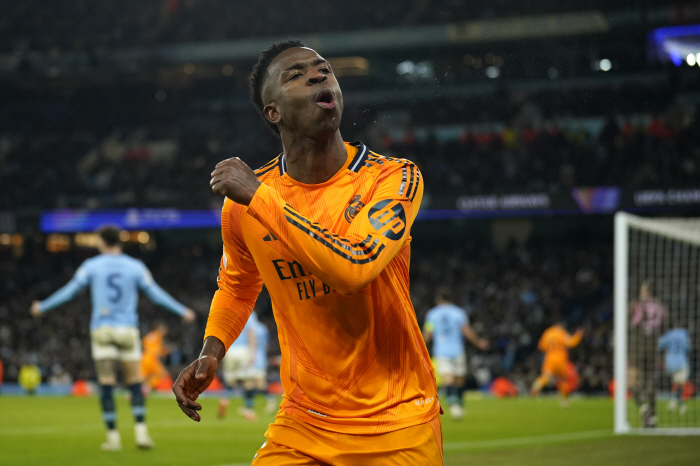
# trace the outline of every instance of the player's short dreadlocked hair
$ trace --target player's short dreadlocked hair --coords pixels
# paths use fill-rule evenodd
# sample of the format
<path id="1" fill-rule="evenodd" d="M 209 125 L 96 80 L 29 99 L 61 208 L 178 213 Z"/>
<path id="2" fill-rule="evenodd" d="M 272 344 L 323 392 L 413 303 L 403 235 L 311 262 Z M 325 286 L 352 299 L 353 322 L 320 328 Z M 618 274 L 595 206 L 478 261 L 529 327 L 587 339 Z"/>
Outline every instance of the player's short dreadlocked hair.
<path id="1" fill-rule="evenodd" d="M 281 53 L 289 48 L 300 47 L 306 47 L 301 41 L 294 39 L 289 39 L 274 43 L 260 54 L 256 63 L 253 68 L 249 83 L 249 91 L 251 99 L 255 107 L 265 121 L 275 134 L 279 135 L 279 131 L 276 125 L 268 122 L 263 113 L 264 105 L 262 99 L 262 90 L 264 83 L 268 76 L 267 70 L 271 62 Z"/>

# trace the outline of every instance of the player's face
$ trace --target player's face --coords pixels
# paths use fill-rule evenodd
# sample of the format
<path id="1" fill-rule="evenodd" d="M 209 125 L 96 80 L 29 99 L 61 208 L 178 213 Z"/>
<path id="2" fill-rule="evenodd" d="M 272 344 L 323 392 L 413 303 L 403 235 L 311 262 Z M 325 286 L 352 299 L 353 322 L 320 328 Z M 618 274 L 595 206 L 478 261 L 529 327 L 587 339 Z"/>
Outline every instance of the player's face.
<path id="1" fill-rule="evenodd" d="M 308 48 L 295 47 L 280 53 L 272 62 L 268 68 L 268 76 L 263 89 L 263 101 L 266 105 L 264 111 L 266 118 L 273 123 L 278 124 L 282 131 L 288 131 L 292 134 L 315 136 L 331 135 L 338 130 L 343 110 L 343 100 L 340 88 L 329 63 L 315 51 Z"/>

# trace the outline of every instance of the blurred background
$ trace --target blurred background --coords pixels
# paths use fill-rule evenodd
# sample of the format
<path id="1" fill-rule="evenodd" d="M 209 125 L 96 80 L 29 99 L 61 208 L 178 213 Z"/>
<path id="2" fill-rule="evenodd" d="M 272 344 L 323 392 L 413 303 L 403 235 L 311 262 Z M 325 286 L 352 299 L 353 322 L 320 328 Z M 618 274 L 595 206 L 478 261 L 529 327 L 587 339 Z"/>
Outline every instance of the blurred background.
<path id="1" fill-rule="evenodd" d="M 255 169 L 280 153 L 280 143 L 260 120 L 247 96 L 247 79 L 258 54 L 277 38 L 297 37 L 332 61 L 346 100 L 341 132 L 346 141 L 361 140 L 377 153 L 410 159 L 419 166 L 425 178 L 425 199 L 412 235 L 411 294 L 420 325 L 432 305 L 436 288 L 445 283 L 455 291 L 456 303 L 468 311 L 473 328 L 492 343 L 488 351 L 469 351 L 469 388 L 486 388 L 497 376 L 506 376 L 525 394 L 539 371 L 541 356 L 536 347 L 541 332 L 556 319 L 587 330 L 582 343 L 570 353 L 579 370 L 581 393 L 607 396 L 612 376 L 613 215 L 618 209 L 651 215 L 698 215 L 700 205 L 700 2 L 659 0 L 470 0 L 315 2 L 292 0 L 279 4 L 209 0 L 80 1 L 4 0 L 0 20 L 0 351 L 5 387 L 15 382 L 22 364 L 37 364 L 45 384 L 64 385 L 78 379 L 96 379 L 89 349 L 89 298 L 87 294 L 37 321 L 27 312 L 32 299 L 42 299 L 68 281 L 83 260 L 95 254 L 93 228 L 108 221 L 128 230 L 126 252 L 145 261 L 162 287 L 199 314 L 198 324 L 188 327 L 143 299 L 140 308 L 143 335 L 157 318 L 170 323 L 168 368 L 173 375 L 198 354 L 221 252 L 218 213 L 222 201 L 208 189 L 209 174 L 218 161 L 236 155 Z M 269 298 L 263 293 L 255 309 L 271 330 L 270 356 L 279 353 Z"/>

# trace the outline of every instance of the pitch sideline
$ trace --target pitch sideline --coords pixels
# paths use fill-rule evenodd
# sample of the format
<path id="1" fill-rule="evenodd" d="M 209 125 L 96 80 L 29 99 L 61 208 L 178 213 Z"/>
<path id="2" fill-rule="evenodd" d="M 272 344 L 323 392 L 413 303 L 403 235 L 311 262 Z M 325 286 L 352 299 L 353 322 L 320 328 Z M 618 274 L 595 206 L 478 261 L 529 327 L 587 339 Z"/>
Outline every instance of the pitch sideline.
<path id="1" fill-rule="evenodd" d="M 484 448 L 492 448 L 525 445 L 532 443 L 555 443 L 561 441 L 579 440 L 610 437 L 614 435 L 612 429 L 606 429 L 604 430 L 596 430 L 572 432 L 567 433 L 522 437 L 513 437 L 497 439 L 474 441 L 445 443 L 443 446 L 443 451 L 458 450 L 466 450 Z"/>

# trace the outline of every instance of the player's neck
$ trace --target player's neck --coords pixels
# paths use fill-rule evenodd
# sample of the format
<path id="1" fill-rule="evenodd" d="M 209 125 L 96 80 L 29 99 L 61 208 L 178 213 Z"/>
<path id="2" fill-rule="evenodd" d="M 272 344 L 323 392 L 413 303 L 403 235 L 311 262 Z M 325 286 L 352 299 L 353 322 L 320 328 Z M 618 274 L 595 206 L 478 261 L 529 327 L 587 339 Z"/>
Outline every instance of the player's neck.
<path id="1" fill-rule="evenodd" d="M 339 131 L 336 131 L 329 139 L 316 139 L 309 137 L 299 137 L 292 135 L 283 134 L 282 139 L 285 158 L 286 170 L 289 176 L 295 180 L 307 184 L 318 184 L 329 180 L 341 169 L 347 160 L 347 151 Z"/>
<path id="2" fill-rule="evenodd" d="M 105 247 L 99 251 L 103 254 L 114 255 L 118 255 L 122 254 L 122 249 L 119 247 Z"/>

